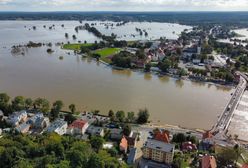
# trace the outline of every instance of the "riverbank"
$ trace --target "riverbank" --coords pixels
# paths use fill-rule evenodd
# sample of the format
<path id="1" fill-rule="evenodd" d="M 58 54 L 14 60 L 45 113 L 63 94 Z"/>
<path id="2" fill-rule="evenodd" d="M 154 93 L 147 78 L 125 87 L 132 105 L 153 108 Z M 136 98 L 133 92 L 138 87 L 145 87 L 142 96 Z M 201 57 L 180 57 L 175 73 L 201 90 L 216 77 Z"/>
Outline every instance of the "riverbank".
<path id="1" fill-rule="evenodd" d="M 110 67 L 117 70 L 129 70 L 135 72 L 141 72 L 145 74 L 146 73 L 150 73 L 159 77 L 170 77 L 175 79 L 182 80 L 190 81 L 200 83 L 209 84 L 219 86 L 223 86 L 228 88 L 232 88 L 236 87 L 236 84 L 234 83 L 226 83 L 214 82 L 205 80 L 199 80 L 192 78 L 191 78 L 188 76 L 184 76 L 180 77 L 177 75 L 172 74 L 168 73 L 163 73 L 158 71 L 152 70 L 149 72 L 145 72 L 144 69 L 137 69 L 139 68 L 134 69 L 118 67 L 110 64 L 111 63 L 105 62 L 106 61 L 100 59 L 99 61 L 96 59 L 88 56 L 88 58 L 94 59 L 97 62 L 103 63 L 102 64 Z"/>

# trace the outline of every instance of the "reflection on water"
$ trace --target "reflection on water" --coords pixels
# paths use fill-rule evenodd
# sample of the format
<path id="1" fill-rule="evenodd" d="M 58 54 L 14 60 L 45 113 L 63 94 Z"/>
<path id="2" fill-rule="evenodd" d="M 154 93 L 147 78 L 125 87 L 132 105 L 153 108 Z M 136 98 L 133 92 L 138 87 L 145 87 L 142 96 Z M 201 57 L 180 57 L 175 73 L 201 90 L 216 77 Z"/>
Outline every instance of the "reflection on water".
<path id="1" fill-rule="evenodd" d="M 201 87 L 206 85 L 206 83 L 202 82 L 191 81 L 191 84 L 196 87 Z"/>
<path id="2" fill-rule="evenodd" d="M 148 81 L 150 81 L 152 78 L 152 74 L 150 73 L 144 73 L 144 79 Z"/>
<path id="3" fill-rule="evenodd" d="M 121 75 L 120 76 L 130 77 L 132 75 L 132 71 L 127 69 L 124 70 L 112 69 L 112 74 L 115 75 L 119 75 L 117 76 Z"/>
<path id="4" fill-rule="evenodd" d="M 163 77 L 158 77 L 159 81 L 163 83 L 165 83 L 169 82 L 171 78 L 167 76 L 161 76 Z"/>
<path id="5" fill-rule="evenodd" d="M 175 82 L 177 87 L 182 88 L 184 84 L 184 81 L 180 79 L 177 79 Z"/>

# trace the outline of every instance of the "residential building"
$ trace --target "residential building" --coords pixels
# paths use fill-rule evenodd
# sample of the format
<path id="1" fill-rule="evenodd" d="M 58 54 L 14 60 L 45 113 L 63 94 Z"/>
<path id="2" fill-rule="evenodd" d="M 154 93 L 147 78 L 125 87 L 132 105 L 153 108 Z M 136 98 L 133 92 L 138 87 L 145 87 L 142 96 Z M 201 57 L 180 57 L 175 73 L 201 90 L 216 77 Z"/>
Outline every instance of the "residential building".
<path id="1" fill-rule="evenodd" d="M 171 164 L 173 161 L 174 154 L 174 150 L 175 146 L 172 144 L 167 143 L 153 139 L 148 139 L 144 146 L 142 150 L 143 152 L 143 156 L 145 159 L 149 159 L 154 161 L 167 164 Z"/>
<path id="2" fill-rule="evenodd" d="M 49 118 L 47 117 L 43 117 L 41 118 L 37 118 L 36 122 L 34 124 L 34 128 L 41 129 L 47 128 L 50 124 Z"/>
<path id="3" fill-rule="evenodd" d="M 193 58 L 192 63 L 197 65 L 201 63 L 201 60 L 199 59 L 194 59 Z"/>
<path id="4" fill-rule="evenodd" d="M 243 166 L 242 164 L 242 168 L 248 168 L 248 164 L 244 164 Z"/>
<path id="5" fill-rule="evenodd" d="M 16 128 L 17 131 L 21 133 L 26 133 L 30 130 L 31 126 L 32 125 L 27 123 L 23 123 L 21 124 L 17 127 Z"/>
<path id="6" fill-rule="evenodd" d="M 121 140 L 123 135 L 123 130 L 122 129 L 114 128 L 115 129 L 110 129 L 110 138 L 113 140 Z"/>
<path id="7" fill-rule="evenodd" d="M 217 168 L 216 160 L 214 156 L 213 156 L 206 155 L 202 157 L 201 166 L 201 168 Z"/>
<path id="8" fill-rule="evenodd" d="M 137 150 L 136 148 L 131 148 L 128 156 L 127 163 L 131 165 L 135 163 L 136 160 Z"/>
<path id="9" fill-rule="evenodd" d="M 20 124 L 21 122 L 25 122 L 27 119 L 27 112 L 25 110 L 21 110 L 23 111 L 15 112 L 8 117 L 7 122 L 8 123 L 12 125 L 12 126 L 16 126 Z"/>
<path id="10" fill-rule="evenodd" d="M 126 138 L 128 142 L 128 147 L 130 148 L 134 148 L 136 145 L 139 135 L 139 134 L 140 133 L 131 131 L 130 135 L 127 137 L 126 135 Z"/>
<path id="11" fill-rule="evenodd" d="M 103 137 L 104 135 L 104 128 L 103 127 L 99 127 L 90 125 L 87 129 L 86 132 L 87 133 L 94 136 L 99 136 Z"/>
<path id="12" fill-rule="evenodd" d="M 36 113 L 36 114 L 29 119 L 28 119 L 27 123 L 31 124 L 32 127 L 36 129 L 43 129 L 49 126 L 50 123 L 49 118 L 45 117 L 44 117 L 43 113 Z"/>
<path id="13" fill-rule="evenodd" d="M 154 133 L 154 139 L 162 142 L 169 143 L 169 131 L 165 130 L 161 131 L 162 130 L 155 130 Z"/>
<path id="14" fill-rule="evenodd" d="M 4 116 L 4 114 L 2 110 L 0 110 L 0 118 Z"/>
<path id="15" fill-rule="evenodd" d="M 195 47 L 190 47 L 183 50 L 183 58 L 186 59 L 191 59 L 193 55 L 196 55 L 197 53 L 197 47 L 193 46 Z"/>
<path id="16" fill-rule="evenodd" d="M 66 121 L 59 119 L 58 119 L 52 123 L 47 129 L 47 132 L 55 132 L 60 135 L 62 135 L 66 133 L 67 129 L 68 126 Z"/>
<path id="17" fill-rule="evenodd" d="M 125 136 L 123 136 L 120 142 L 119 147 L 120 151 L 126 153 L 127 151 L 128 146 L 128 142 Z"/>
<path id="18" fill-rule="evenodd" d="M 0 121 L 3 121 L 5 116 L 4 115 L 3 111 L 0 110 Z"/>
<path id="19" fill-rule="evenodd" d="M 77 134 L 82 135 L 86 132 L 86 128 L 87 129 L 89 125 L 87 121 L 81 119 L 77 119 L 79 120 L 75 120 L 72 124 L 70 124 L 67 129 L 67 134 L 71 134 L 72 135 Z"/>
<path id="20" fill-rule="evenodd" d="M 197 150 L 197 146 L 196 145 L 191 143 L 192 142 L 186 142 L 182 143 L 182 151 L 186 151 L 184 152 L 191 151 L 196 151 Z"/>
<path id="21" fill-rule="evenodd" d="M 103 145 L 103 149 L 112 149 L 114 147 L 114 143 L 112 142 L 105 142 Z"/>

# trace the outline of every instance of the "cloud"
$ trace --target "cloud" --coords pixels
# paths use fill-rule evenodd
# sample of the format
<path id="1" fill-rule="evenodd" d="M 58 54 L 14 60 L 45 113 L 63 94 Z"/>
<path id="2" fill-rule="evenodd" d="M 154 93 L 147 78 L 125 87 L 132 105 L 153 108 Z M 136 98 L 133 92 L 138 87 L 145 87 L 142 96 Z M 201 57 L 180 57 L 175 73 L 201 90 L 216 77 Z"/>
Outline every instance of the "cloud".
<path id="1" fill-rule="evenodd" d="M 13 1 L 11 0 L 0 0 L 0 4 L 7 4 Z"/>
<path id="2" fill-rule="evenodd" d="M 170 10 L 174 11 L 182 11 L 195 10 L 199 11 L 206 10 L 248 10 L 248 0 L 31 0 L 33 1 L 27 0 L 0 0 L 0 10 L 14 10 L 23 11 L 27 10 L 38 11 L 42 10 L 45 11 L 57 11 L 66 10 L 89 11 L 102 11 L 106 10 L 115 11 L 166 11 Z"/>

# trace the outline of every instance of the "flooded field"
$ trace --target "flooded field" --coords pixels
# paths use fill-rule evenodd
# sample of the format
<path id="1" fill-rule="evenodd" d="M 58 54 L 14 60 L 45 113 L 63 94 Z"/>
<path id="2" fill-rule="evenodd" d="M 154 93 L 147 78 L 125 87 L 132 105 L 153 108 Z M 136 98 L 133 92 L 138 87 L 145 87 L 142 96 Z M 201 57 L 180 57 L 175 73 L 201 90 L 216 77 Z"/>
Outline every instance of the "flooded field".
<path id="1" fill-rule="evenodd" d="M 67 41 L 64 36 L 64 33 L 75 34 L 74 26 L 80 24 L 77 21 L 73 22 L 42 22 L 2 21 L 0 32 L 1 37 L 0 42 L 0 92 L 5 92 L 12 96 L 22 95 L 30 98 L 44 97 L 51 101 L 58 100 L 63 100 L 66 109 L 69 103 L 76 103 L 78 110 L 93 110 L 97 109 L 106 115 L 110 109 L 115 110 L 133 111 L 137 112 L 141 108 L 147 108 L 150 112 L 152 121 L 160 123 L 164 123 L 177 125 L 194 128 L 204 128 L 209 129 L 214 124 L 230 96 L 232 89 L 226 87 L 188 81 L 179 80 L 167 77 L 158 77 L 157 75 L 149 74 L 127 70 L 124 71 L 114 70 L 107 66 L 98 63 L 92 60 L 83 58 L 79 55 L 74 55 L 71 51 L 69 56 L 67 51 L 61 50 L 59 46 L 55 46 L 54 43 Z M 46 52 L 47 46 L 29 49 L 24 49 L 24 55 L 11 54 L 11 46 L 15 44 L 24 44 L 29 41 L 42 42 L 52 42 L 54 52 L 50 54 Z M 150 28 L 152 32 L 148 32 L 151 36 L 146 38 L 158 38 L 163 31 L 165 36 L 174 36 L 187 27 L 179 25 L 178 32 L 173 33 L 162 25 L 154 23 L 154 27 Z M 97 40 L 93 35 L 85 31 L 80 31 L 77 35 L 82 41 L 86 40 L 90 42 Z M 54 30 L 43 29 L 43 24 L 48 25 L 56 24 Z M 130 32 L 135 33 L 135 26 L 142 27 L 139 22 L 134 26 L 130 22 Z M 119 36 L 128 36 L 129 31 Z M 36 30 L 32 30 L 32 26 L 36 26 Z M 102 26 L 103 32 L 108 31 Z M 64 24 L 64 28 L 60 27 L 62 23 Z M 58 58 L 63 55 L 63 60 Z M 177 30 L 175 24 L 173 30 Z"/>

